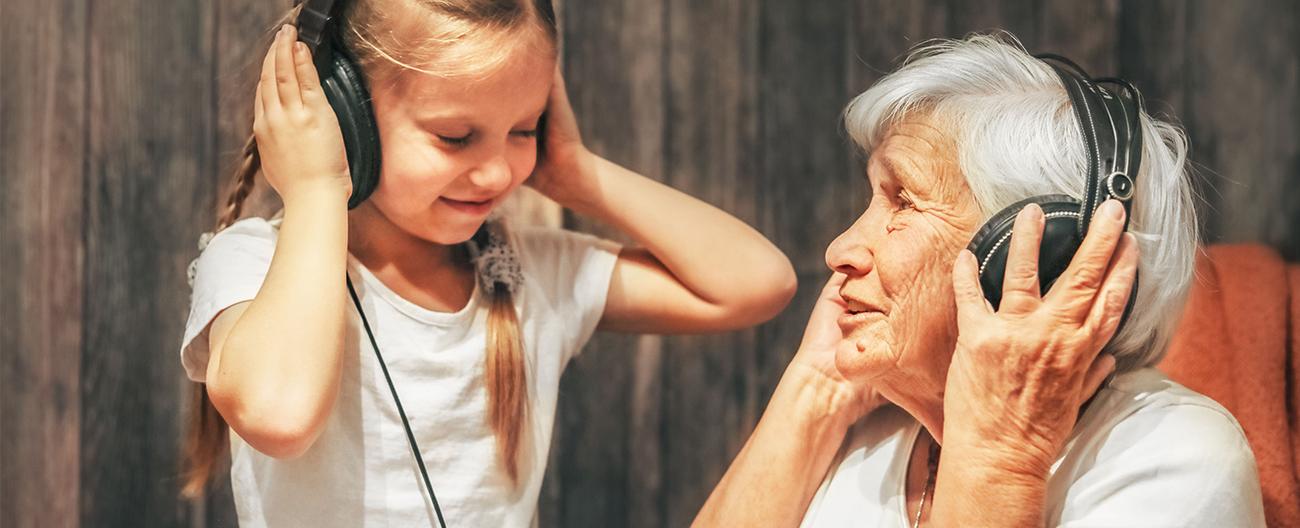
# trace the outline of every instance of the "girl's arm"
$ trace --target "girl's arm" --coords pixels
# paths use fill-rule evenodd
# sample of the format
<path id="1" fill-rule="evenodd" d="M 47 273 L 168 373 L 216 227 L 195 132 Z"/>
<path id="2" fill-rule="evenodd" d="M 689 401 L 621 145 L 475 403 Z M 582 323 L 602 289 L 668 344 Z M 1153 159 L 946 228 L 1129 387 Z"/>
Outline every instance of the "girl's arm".
<path id="1" fill-rule="evenodd" d="M 346 284 L 347 202 L 351 189 L 339 126 L 324 97 L 307 49 L 296 41 L 296 32 L 288 25 L 276 37 L 265 60 L 256 98 L 254 129 L 265 175 L 284 201 L 284 215 L 272 261 L 262 287 L 254 299 L 230 307 L 215 318 L 210 330 L 210 354 L 206 383 L 210 399 L 233 430 L 256 450 L 274 457 L 294 457 L 305 451 L 320 433 L 332 407 L 339 386 L 345 326 Z"/>
<path id="2" fill-rule="evenodd" d="M 558 71 L 548 111 L 544 158 L 530 184 L 564 206 L 612 226 L 630 236 L 640 247 L 624 249 L 616 263 L 600 329 L 644 333 L 684 333 L 729 330 L 765 322 L 783 309 L 795 292 L 796 280 L 792 266 L 784 254 L 756 230 L 718 208 L 592 154 L 583 145 Z"/>

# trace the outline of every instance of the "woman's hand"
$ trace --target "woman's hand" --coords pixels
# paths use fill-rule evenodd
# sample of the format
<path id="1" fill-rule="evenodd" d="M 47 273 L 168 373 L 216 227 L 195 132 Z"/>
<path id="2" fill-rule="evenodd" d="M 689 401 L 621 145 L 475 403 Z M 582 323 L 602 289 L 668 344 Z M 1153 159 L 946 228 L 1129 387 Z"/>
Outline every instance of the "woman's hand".
<path id="1" fill-rule="evenodd" d="M 1072 263 L 1045 296 L 1040 296 L 1037 263 L 1044 222 L 1042 210 L 1033 204 L 1018 215 L 1011 243 L 1001 305 L 995 313 L 981 292 L 974 254 L 963 250 L 954 268 L 954 289 L 958 313 L 959 337 L 947 380 L 944 402 L 944 458 L 947 463 L 950 444 L 965 455 L 954 459 L 956 464 L 984 464 L 1011 480 L 1043 483 L 1071 434 L 1080 409 L 1114 367 L 1114 357 L 1098 354 L 1118 329 L 1135 277 L 1139 258 L 1134 237 L 1124 234 L 1124 210 L 1117 201 L 1104 202 Z"/>
<path id="2" fill-rule="evenodd" d="M 551 199 L 566 207 L 577 209 L 575 200 L 591 195 L 595 177 L 595 156 L 584 146 L 576 119 L 570 103 L 562 74 L 557 65 L 545 116 L 546 122 L 538 157 L 537 167 L 526 183 Z"/>
<path id="3" fill-rule="evenodd" d="M 323 91 L 309 51 L 305 44 L 297 41 L 296 28 L 286 24 L 277 34 L 265 58 L 256 94 L 253 128 L 264 173 L 268 181 L 286 203 L 306 189 L 325 187 L 335 191 L 341 189 L 345 201 L 351 192 L 351 182 L 341 130 Z"/>
<path id="4" fill-rule="evenodd" d="M 700 527 L 729 526 L 798 526 L 814 494 L 832 466 L 849 426 L 884 402 L 869 386 L 848 381 L 835 367 L 835 351 L 843 337 L 837 321 L 847 308 L 838 293 L 847 276 L 835 272 L 822 291 L 813 309 L 800 349 L 779 382 L 756 428 L 702 508 L 692 525 Z"/>
<path id="5" fill-rule="evenodd" d="M 885 403 L 884 398 L 867 383 L 847 379 L 835 366 L 836 349 L 844 337 L 837 319 L 846 312 L 847 307 L 839 292 L 846 279 L 846 274 L 835 272 L 827 282 L 813 308 L 799 349 L 789 368 L 794 369 L 803 369 L 834 388 L 830 411 L 846 425 L 851 424 Z"/>

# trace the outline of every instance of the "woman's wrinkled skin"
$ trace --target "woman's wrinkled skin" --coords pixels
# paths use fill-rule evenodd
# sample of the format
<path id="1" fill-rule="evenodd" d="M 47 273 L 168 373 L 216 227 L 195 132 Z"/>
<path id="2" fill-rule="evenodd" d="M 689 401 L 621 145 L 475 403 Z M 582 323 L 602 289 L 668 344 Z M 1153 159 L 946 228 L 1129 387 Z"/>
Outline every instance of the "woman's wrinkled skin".
<path id="1" fill-rule="evenodd" d="M 871 155 L 866 168 L 872 191 L 872 198 L 864 214 L 832 243 L 825 254 L 828 267 L 847 276 L 839 292 L 848 309 L 838 320 L 844 336 L 837 349 L 834 363 L 843 374 L 867 384 L 923 422 L 929 431 L 942 432 L 942 410 L 945 381 L 958 334 L 951 276 L 952 263 L 982 223 L 980 210 L 957 167 L 956 146 L 945 131 L 924 114 L 897 123 Z"/>
<path id="2" fill-rule="evenodd" d="M 925 456 L 930 441 L 943 443 L 931 507 L 919 517 L 925 526 L 1041 526 L 1049 468 L 1071 432 L 1079 409 L 1114 368 L 1114 358 L 1098 354 L 1115 331 L 1136 273 L 1137 249 L 1132 235 L 1124 235 L 1123 210 L 1114 200 L 1102 205 L 1077 255 L 1047 295 L 1039 295 L 1037 261 L 1044 221 L 1041 208 L 1031 205 L 1020 211 L 1013 229 L 1001 310 L 994 311 L 982 295 L 974 256 L 965 248 L 984 218 L 957 164 L 958 148 L 941 120 L 915 113 L 891 126 L 868 160 L 867 174 L 873 193 L 867 211 L 827 249 L 826 262 L 834 271 L 813 309 L 802 343 L 753 433 L 696 518 L 695 526 L 798 525 L 851 425 L 889 401 L 898 405 L 920 422 L 930 434 L 918 439 L 910 458 L 904 503 L 910 519 L 917 514 L 927 479 Z"/>

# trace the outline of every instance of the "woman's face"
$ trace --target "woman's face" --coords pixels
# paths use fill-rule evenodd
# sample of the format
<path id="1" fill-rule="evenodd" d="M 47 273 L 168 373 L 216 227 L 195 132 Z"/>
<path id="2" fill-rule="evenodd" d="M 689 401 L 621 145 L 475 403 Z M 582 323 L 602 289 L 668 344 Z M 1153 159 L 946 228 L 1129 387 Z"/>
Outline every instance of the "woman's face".
<path id="1" fill-rule="evenodd" d="M 503 66 L 478 79 L 446 78 L 414 72 L 403 73 L 394 82 L 382 83 L 371 91 L 382 148 L 382 167 L 379 185 L 362 207 L 374 207 L 393 225 L 420 239 L 440 244 L 455 244 L 469 239 L 495 207 L 530 175 L 537 161 L 537 124 L 546 107 L 555 68 L 554 56 L 536 47 L 520 45 Z"/>
<path id="2" fill-rule="evenodd" d="M 828 267 L 848 275 L 840 293 L 849 308 L 839 321 L 844 337 L 836 353 L 836 366 L 847 375 L 867 379 L 886 397 L 907 408 L 909 401 L 940 399 L 956 336 L 955 309 L 951 283 L 952 262 L 978 228 L 981 214 L 956 164 L 956 147 L 948 135 L 926 117 L 917 117 L 895 124 L 871 155 L 866 168 L 872 191 L 871 201 L 862 216 L 829 246 L 826 256 Z"/>

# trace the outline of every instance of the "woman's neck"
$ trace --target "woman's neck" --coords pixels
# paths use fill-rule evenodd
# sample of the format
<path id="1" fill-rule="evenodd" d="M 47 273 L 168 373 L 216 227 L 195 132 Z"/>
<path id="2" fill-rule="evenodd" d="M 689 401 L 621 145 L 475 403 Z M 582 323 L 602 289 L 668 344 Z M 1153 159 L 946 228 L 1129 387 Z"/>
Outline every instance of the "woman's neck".
<path id="1" fill-rule="evenodd" d="M 882 375 L 875 380 L 876 388 L 889 400 L 900 407 L 913 417 L 936 439 L 941 443 L 944 420 L 943 404 L 945 380 L 927 370 L 920 372 L 907 372 L 900 370 L 895 370 Z"/>

